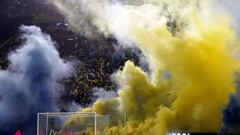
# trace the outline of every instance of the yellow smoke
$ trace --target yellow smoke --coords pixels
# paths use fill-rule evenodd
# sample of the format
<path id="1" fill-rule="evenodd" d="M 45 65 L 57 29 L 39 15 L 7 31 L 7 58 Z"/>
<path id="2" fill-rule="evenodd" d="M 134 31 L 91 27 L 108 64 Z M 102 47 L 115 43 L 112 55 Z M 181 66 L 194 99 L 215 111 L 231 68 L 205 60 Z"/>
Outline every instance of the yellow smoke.
<path id="1" fill-rule="evenodd" d="M 123 134 L 125 130 L 128 135 L 164 135 L 168 132 L 172 131 L 207 132 L 216 132 L 222 127 L 221 114 L 223 107 L 227 104 L 229 94 L 234 92 L 234 74 L 239 67 L 239 62 L 235 56 L 236 48 L 236 39 L 235 34 L 230 25 L 230 19 L 225 16 L 221 16 L 206 10 L 208 14 L 200 13 L 194 9 L 195 4 L 188 4 L 189 7 L 193 6 L 187 13 L 185 18 L 188 18 L 185 26 L 181 30 L 179 35 L 174 37 L 164 23 L 155 23 L 149 27 L 144 27 L 134 22 L 134 17 L 142 18 L 145 23 L 152 22 L 131 8 L 127 14 L 129 19 L 124 27 L 128 29 L 127 34 L 146 57 L 153 73 L 149 75 L 130 61 L 126 62 L 124 68 L 116 73 L 116 80 L 120 87 L 117 98 L 109 100 L 97 100 L 89 111 L 93 111 L 102 114 L 111 114 L 111 124 L 108 131 L 108 135 L 118 135 Z M 113 122 L 121 118 L 125 112 L 127 116 L 127 125 L 119 125 Z M 167 72 L 170 77 L 163 77 Z"/>

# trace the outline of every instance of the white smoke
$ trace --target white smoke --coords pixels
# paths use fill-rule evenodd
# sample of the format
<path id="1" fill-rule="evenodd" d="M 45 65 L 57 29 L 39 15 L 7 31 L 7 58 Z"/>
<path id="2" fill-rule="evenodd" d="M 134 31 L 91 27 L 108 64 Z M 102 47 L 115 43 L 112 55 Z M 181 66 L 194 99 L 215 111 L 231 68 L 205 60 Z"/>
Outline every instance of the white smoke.
<path id="1" fill-rule="evenodd" d="M 104 100 L 115 98 L 113 97 L 117 97 L 117 92 L 113 91 L 106 91 L 106 90 L 102 88 L 98 88 L 96 87 L 92 89 L 93 93 L 93 96 L 97 99 L 106 99 Z"/>
<path id="2" fill-rule="evenodd" d="M 58 52 L 54 46 L 54 43 L 51 39 L 49 35 L 43 33 L 39 27 L 33 26 L 21 26 L 20 30 L 23 34 L 22 33 L 23 44 L 20 48 L 10 53 L 8 59 L 10 64 L 7 70 L 0 70 L 0 93 L 1 97 L 0 106 L 0 134 L 10 134 L 17 129 L 20 129 L 24 134 L 29 135 L 33 135 L 35 131 L 36 117 L 38 112 L 46 112 L 57 111 L 54 99 L 55 99 L 61 84 L 58 83 L 58 80 L 62 79 L 70 75 L 72 68 L 70 63 L 65 61 L 61 59 Z"/>

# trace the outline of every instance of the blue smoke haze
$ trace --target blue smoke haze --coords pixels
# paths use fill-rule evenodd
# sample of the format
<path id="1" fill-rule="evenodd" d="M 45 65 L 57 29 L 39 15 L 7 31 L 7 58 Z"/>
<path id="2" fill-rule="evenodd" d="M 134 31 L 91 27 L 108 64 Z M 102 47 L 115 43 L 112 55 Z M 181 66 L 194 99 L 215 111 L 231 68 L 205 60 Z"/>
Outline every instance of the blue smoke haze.
<path id="1" fill-rule="evenodd" d="M 225 125 L 225 127 L 230 128 L 235 128 L 240 126 L 240 108 L 239 97 L 236 96 L 238 95 L 231 95 L 230 94 L 229 103 L 226 107 L 223 112 L 223 121 Z"/>
<path id="2" fill-rule="evenodd" d="M 229 101 L 226 107 L 224 108 L 223 113 L 223 121 L 224 127 L 220 130 L 219 135 L 223 135 L 231 133 L 235 134 L 239 134 L 240 132 L 240 73 L 237 72 L 235 75 L 235 81 L 234 83 L 236 88 L 236 92 L 235 93 L 230 95 L 229 97 Z"/>
<path id="3" fill-rule="evenodd" d="M 8 58 L 10 62 L 10 64 L 7 70 L 0 70 L 0 135 L 9 135 L 18 129 L 22 130 L 24 135 L 32 135 L 36 134 L 36 118 L 38 112 L 47 112 L 58 111 L 55 104 L 55 99 L 57 95 L 60 85 L 57 81 L 66 77 L 70 74 L 72 69 L 70 63 L 65 61 L 60 58 L 59 54 L 54 46 L 54 43 L 51 39 L 49 35 L 42 33 L 40 28 L 35 26 L 21 26 L 19 31 L 23 32 L 22 37 L 24 41 L 22 47 L 10 53 Z"/>

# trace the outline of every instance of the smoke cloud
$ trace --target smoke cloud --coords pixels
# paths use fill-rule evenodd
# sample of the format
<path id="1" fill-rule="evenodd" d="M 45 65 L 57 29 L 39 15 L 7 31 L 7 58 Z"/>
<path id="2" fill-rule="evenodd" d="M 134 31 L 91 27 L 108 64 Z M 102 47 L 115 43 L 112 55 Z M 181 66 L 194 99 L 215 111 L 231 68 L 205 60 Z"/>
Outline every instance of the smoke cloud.
<path id="1" fill-rule="evenodd" d="M 94 36 L 98 31 L 97 27 L 102 25 L 104 27 L 103 25 L 105 25 L 103 21 L 104 20 L 103 12 L 104 9 L 103 8 L 108 2 L 109 4 L 108 0 L 95 0 L 97 1 L 89 0 L 73 0 L 69 1 L 61 0 L 46 0 L 49 2 L 55 5 L 63 15 L 65 15 L 67 20 L 70 25 L 70 27 L 73 31 L 78 32 L 85 35 L 89 37 L 94 37 Z"/>
<path id="2" fill-rule="evenodd" d="M 108 135 L 116 135 L 123 134 L 122 126 L 119 126 L 112 122 L 122 118 L 121 114 L 126 113 L 127 117 L 126 131 L 128 135 L 164 135 L 168 132 L 218 132 L 223 125 L 222 118 L 222 109 L 229 103 L 228 98 L 230 94 L 235 92 L 234 81 L 234 74 L 239 68 L 240 63 L 235 54 L 239 51 L 237 44 L 236 33 L 231 26 L 231 17 L 214 7 L 213 3 L 209 1 L 186 0 L 182 1 L 174 0 L 145 0 L 138 3 L 127 1 L 106 1 L 102 2 L 98 1 L 93 1 L 103 6 L 97 6 L 96 10 L 90 10 L 86 4 L 79 1 L 74 1 L 83 7 L 74 15 L 81 17 L 83 15 L 82 8 L 90 15 L 91 24 L 107 36 L 112 35 L 121 43 L 125 45 L 132 45 L 140 49 L 149 64 L 151 72 L 150 75 L 130 61 L 126 62 L 124 67 L 116 73 L 115 79 L 119 87 L 118 94 L 119 96 L 110 100 L 104 100 L 100 99 L 95 102 L 91 108 L 87 108 L 81 111 L 93 111 L 102 114 L 111 114 L 111 125 L 108 131 Z M 70 4 L 62 0 L 53 0 L 55 4 L 62 13 L 68 16 L 68 13 L 75 13 L 76 8 L 67 8 Z M 237 99 L 232 96 L 229 106 L 237 106 L 233 111 L 238 110 Z M 76 20 L 85 22 L 84 18 L 78 18 Z M 224 115 L 224 122 L 228 122 L 228 118 Z M 83 25 L 73 25 L 80 29 Z M 227 114 L 230 108 L 223 111 Z M 75 22 L 69 19 L 68 22 Z M 90 0 L 86 3 L 94 2 Z"/>
<path id="3" fill-rule="evenodd" d="M 226 127 L 227 128 L 238 128 L 240 123 L 240 116 L 239 112 L 240 110 L 239 97 L 238 97 L 235 95 L 231 95 L 229 100 L 229 104 L 227 106 L 224 111 L 224 115 L 223 120 Z"/>
<path id="4" fill-rule="evenodd" d="M 238 74 L 237 72 L 235 81 L 236 89 L 236 93 L 229 96 L 229 102 L 227 106 L 226 105 L 223 111 L 223 117 L 224 127 L 221 129 L 220 134 L 233 133 L 239 133 L 240 131 L 240 127 L 239 129 L 240 123 L 240 113 L 239 115 L 240 107 L 240 92 L 239 94 L 240 87 L 240 83 L 239 72 Z"/>
<path id="5" fill-rule="evenodd" d="M 106 90 L 102 88 L 98 88 L 96 87 L 91 90 L 94 92 L 93 95 L 94 97 L 95 95 L 96 99 L 111 99 L 117 97 L 117 93 L 114 91 L 106 91 Z"/>
<path id="6" fill-rule="evenodd" d="M 13 132 L 19 129 L 26 135 L 32 135 L 36 133 L 35 129 L 37 116 L 37 112 L 48 112 L 57 111 L 55 103 L 56 94 L 60 85 L 58 82 L 58 80 L 68 76 L 71 70 L 71 66 L 69 62 L 66 62 L 59 57 L 59 54 L 54 46 L 54 43 L 51 39 L 49 35 L 42 33 L 40 28 L 35 26 L 21 26 L 20 30 L 22 33 L 22 38 L 24 41 L 22 47 L 10 53 L 8 58 L 10 62 L 10 64 L 7 70 L 0 70 L 0 93 L 1 97 L 0 104 L 0 135 L 8 135 L 13 134 Z"/>

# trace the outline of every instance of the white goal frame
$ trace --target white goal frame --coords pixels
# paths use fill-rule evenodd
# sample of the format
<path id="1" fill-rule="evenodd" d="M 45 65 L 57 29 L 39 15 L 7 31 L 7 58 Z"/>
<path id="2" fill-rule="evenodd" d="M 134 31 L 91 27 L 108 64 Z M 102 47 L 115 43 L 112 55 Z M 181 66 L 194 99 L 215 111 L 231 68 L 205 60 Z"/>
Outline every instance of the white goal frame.
<path id="1" fill-rule="evenodd" d="M 94 117 L 94 135 L 97 135 L 97 118 L 98 116 L 96 112 L 53 112 L 55 113 L 51 112 L 48 112 L 44 113 L 38 113 L 37 116 L 37 135 L 39 135 L 39 128 L 40 124 L 39 126 L 40 119 L 40 115 L 46 115 L 46 133 L 48 130 L 48 118 L 50 114 L 52 116 L 57 115 L 75 115 L 73 114 L 82 115 L 84 118 L 84 114 L 86 117 Z M 87 115 L 90 114 L 92 115 Z M 45 134 L 47 135 L 47 133 Z"/>

